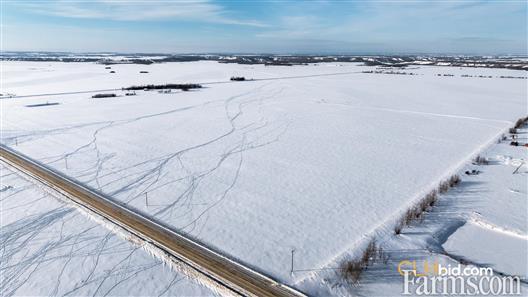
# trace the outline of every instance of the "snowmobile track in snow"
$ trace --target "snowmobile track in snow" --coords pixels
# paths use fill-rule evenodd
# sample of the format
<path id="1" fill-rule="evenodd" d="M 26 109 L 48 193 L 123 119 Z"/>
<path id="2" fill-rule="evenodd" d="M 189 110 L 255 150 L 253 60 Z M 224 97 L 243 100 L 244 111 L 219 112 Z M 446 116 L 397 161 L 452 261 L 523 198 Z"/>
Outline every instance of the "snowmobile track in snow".
<path id="1" fill-rule="evenodd" d="M 239 294 L 249 296 L 305 296 L 304 294 L 228 258 L 177 232 L 172 230 L 125 206 L 88 187 L 49 168 L 7 147 L 0 145 L 0 160 L 33 178 L 47 187 L 52 189 L 130 232 L 144 240 L 167 252 L 199 272 Z"/>

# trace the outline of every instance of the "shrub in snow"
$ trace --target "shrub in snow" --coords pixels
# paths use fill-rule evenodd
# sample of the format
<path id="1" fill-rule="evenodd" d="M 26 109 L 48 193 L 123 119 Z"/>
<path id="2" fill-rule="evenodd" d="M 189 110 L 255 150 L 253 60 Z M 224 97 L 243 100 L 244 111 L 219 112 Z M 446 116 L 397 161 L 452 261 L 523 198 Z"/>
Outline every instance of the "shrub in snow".
<path id="1" fill-rule="evenodd" d="M 356 284 L 359 283 L 360 277 L 362 272 L 364 268 L 359 260 L 350 260 L 342 263 L 340 268 L 341 274 L 342 279 L 352 284 Z"/>
<path id="2" fill-rule="evenodd" d="M 440 193 L 444 193 L 447 192 L 450 186 L 448 181 L 442 181 L 439 186 L 438 188 L 438 192 Z"/>
<path id="3" fill-rule="evenodd" d="M 402 221 L 398 221 L 400 222 L 397 222 L 394 228 L 394 230 L 395 234 L 399 235 L 399 233 L 400 235 L 402 230 L 404 226 L 404 225 Z"/>
<path id="4" fill-rule="evenodd" d="M 359 257 L 354 259 L 347 260 L 342 262 L 339 268 L 340 273 L 343 280 L 347 282 L 355 285 L 359 283 L 361 276 L 362 272 L 369 266 L 375 263 L 376 260 L 381 260 L 386 263 L 388 259 L 385 255 L 383 250 L 376 242 L 373 238 L 369 243 L 365 249 Z"/>
<path id="5" fill-rule="evenodd" d="M 437 200 L 437 191 L 435 190 L 433 190 L 422 199 L 419 204 L 420 206 L 421 211 L 426 211 L 427 209 L 435 204 Z"/>
<path id="6" fill-rule="evenodd" d="M 450 186 L 453 187 L 459 184 L 461 181 L 460 177 L 458 175 L 454 175 L 450 177 L 449 182 Z"/>
<path id="7" fill-rule="evenodd" d="M 488 159 L 479 155 L 474 159 L 474 162 L 473 163 L 477 165 L 488 165 L 489 163 Z"/>
<path id="8" fill-rule="evenodd" d="M 522 126 L 528 122 L 528 117 L 524 117 L 526 118 L 521 118 L 517 120 L 515 124 L 514 129 L 518 129 L 522 127 Z"/>
<path id="9" fill-rule="evenodd" d="M 409 208 L 399 220 L 395 223 L 394 230 L 395 234 L 400 234 L 403 228 L 410 225 L 414 221 L 423 218 L 423 213 L 425 212 L 437 202 L 438 198 L 438 193 L 442 194 L 447 192 L 451 188 L 459 184 L 461 180 L 458 175 L 453 175 L 448 179 L 443 181 L 439 184 L 438 188 L 433 190 L 426 195 L 415 205 Z"/>

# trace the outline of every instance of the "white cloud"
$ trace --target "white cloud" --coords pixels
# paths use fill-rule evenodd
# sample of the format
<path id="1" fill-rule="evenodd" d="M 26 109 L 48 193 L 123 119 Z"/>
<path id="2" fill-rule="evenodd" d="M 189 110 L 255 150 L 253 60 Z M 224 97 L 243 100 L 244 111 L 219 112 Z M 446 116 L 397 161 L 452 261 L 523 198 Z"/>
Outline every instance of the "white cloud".
<path id="1" fill-rule="evenodd" d="M 206 0 L 182 1 L 159 0 L 153 1 L 143 1 L 129 0 L 125 1 L 117 0 L 100 0 L 88 2 L 82 1 L 53 0 L 55 1 L 25 3 L 21 3 L 20 6 L 37 13 L 70 18 L 98 19 L 124 21 L 160 21 L 173 20 L 196 21 L 211 23 L 237 25 L 259 27 L 267 27 L 267 24 L 254 20 L 239 19 L 227 16 L 227 13 L 222 6 L 210 2 Z"/>
<path id="2" fill-rule="evenodd" d="M 331 10 L 326 16 L 322 7 L 320 11 L 312 10 L 306 14 L 298 11 L 296 15 L 282 16 L 274 27 L 269 30 L 259 32 L 256 36 L 263 38 L 304 38 L 341 40 L 347 42 L 359 40 L 367 42 L 417 40 L 427 40 L 438 38 L 477 36 L 488 37 L 497 34 L 481 28 L 486 24 L 496 31 L 508 32 L 506 21 L 509 15 L 514 14 L 516 10 L 522 9 L 526 10 L 526 4 L 516 3 L 502 4 L 493 2 L 469 1 L 464 3 L 454 2 L 422 2 L 418 1 L 402 2 L 379 1 L 362 3 L 358 6 L 348 8 L 344 5 L 341 12 L 335 18 Z"/>

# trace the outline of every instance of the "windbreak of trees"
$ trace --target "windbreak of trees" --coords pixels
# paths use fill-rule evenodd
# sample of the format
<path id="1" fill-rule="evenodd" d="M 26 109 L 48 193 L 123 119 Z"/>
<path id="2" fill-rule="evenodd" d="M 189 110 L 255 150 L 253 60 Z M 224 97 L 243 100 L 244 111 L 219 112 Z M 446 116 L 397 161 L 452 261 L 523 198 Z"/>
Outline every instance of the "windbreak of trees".
<path id="1" fill-rule="evenodd" d="M 188 84 L 170 84 L 156 85 L 152 84 L 146 85 L 130 86 L 132 87 L 123 88 L 123 90 L 150 90 L 169 89 L 180 89 L 184 91 L 187 91 L 191 89 L 195 89 L 202 88 L 202 85 L 198 84 L 190 83 L 186 83 Z"/>
<path id="2" fill-rule="evenodd" d="M 105 93 L 101 94 L 96 94 L 91 97 L 93 98 L 101 98 L 116 97 L 117 95 L 113 93 Z"/>

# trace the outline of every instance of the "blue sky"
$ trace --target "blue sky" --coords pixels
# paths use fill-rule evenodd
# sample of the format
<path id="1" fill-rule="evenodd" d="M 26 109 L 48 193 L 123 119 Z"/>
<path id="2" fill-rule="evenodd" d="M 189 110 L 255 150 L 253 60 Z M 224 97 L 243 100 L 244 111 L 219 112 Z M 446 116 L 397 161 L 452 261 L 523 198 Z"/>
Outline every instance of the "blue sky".
<path id="1" fill-rule="evenodd" d="M 291 1 L 244 1 L 240 0 L 222 1 L 138 1 L 98 0 L 88 1 L 54 0 L 44 1 L 2 0 L 2 34 L 4 50 L 56 51 L 94 52 L 103 51 L 131 52 L 192 53 L 223 52 L 264 53 L 398 53 L 527 54 L 527 1 Z"/>

